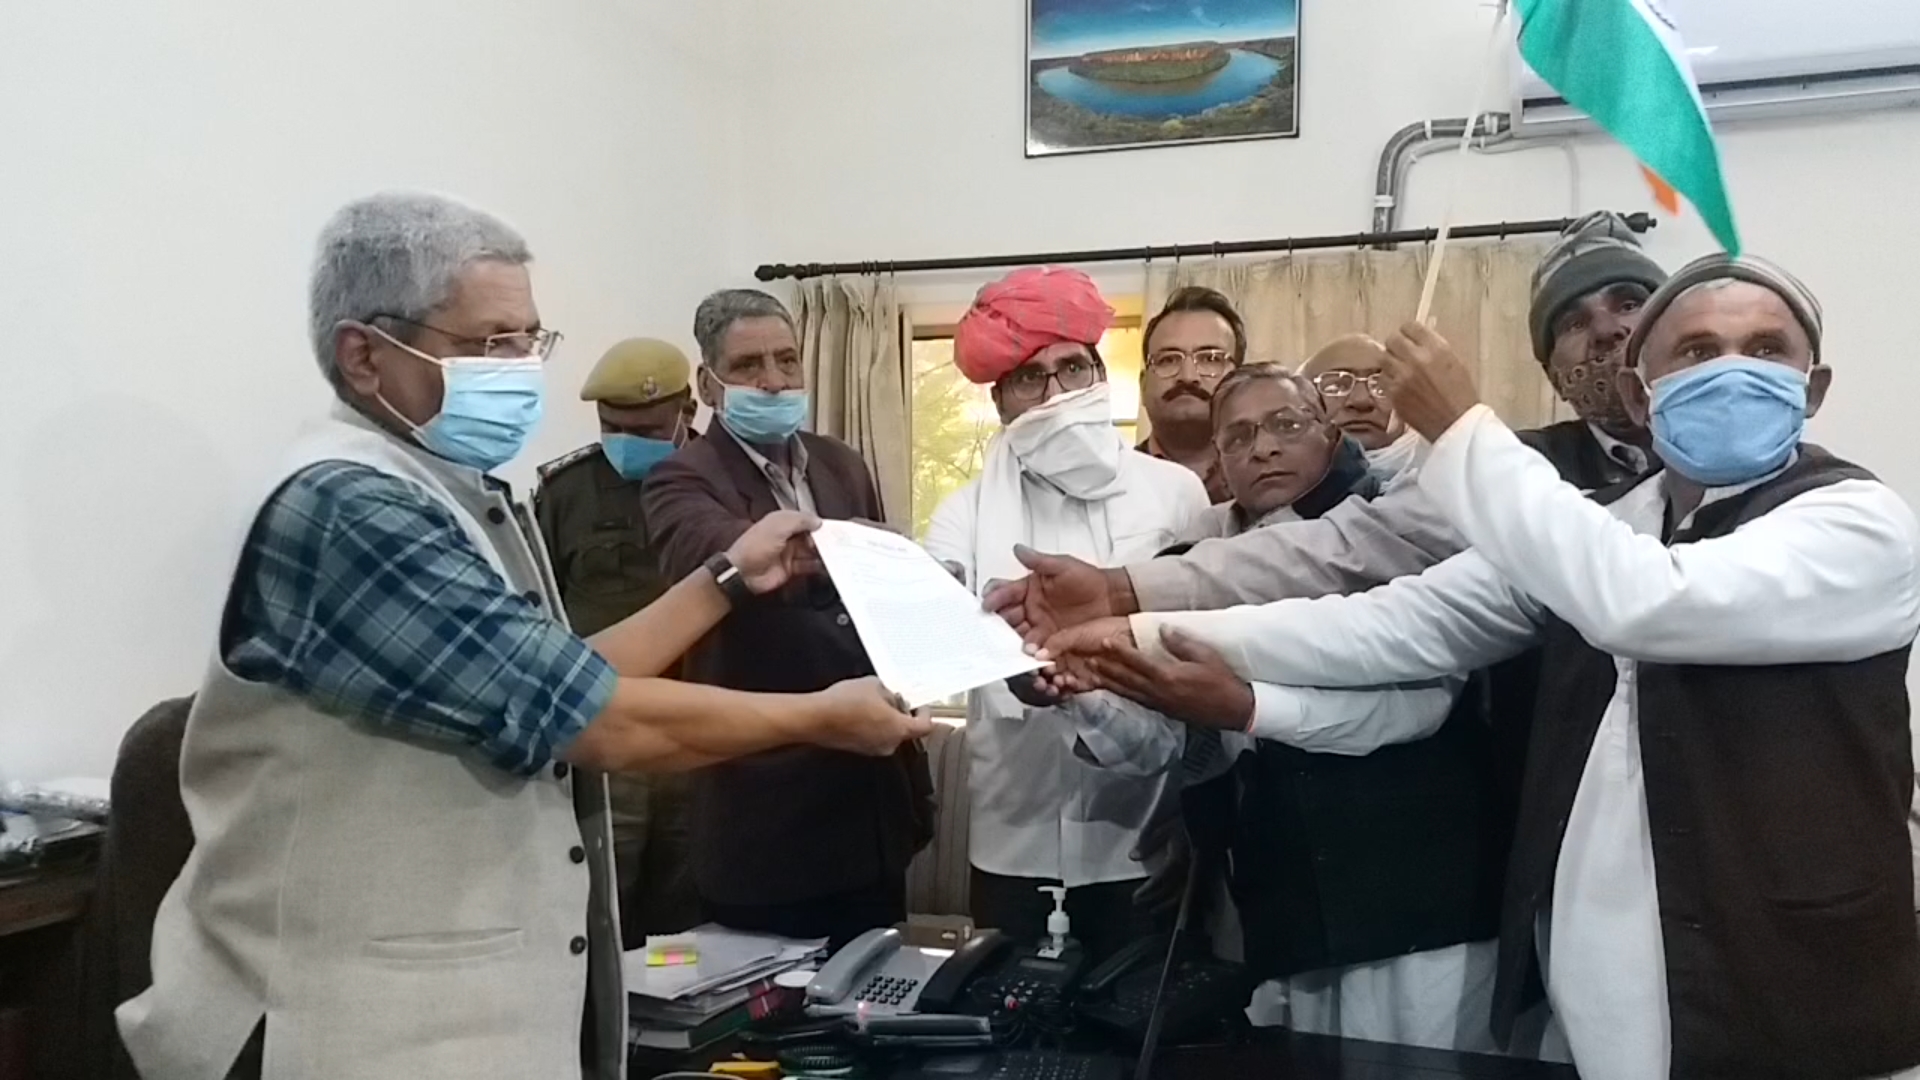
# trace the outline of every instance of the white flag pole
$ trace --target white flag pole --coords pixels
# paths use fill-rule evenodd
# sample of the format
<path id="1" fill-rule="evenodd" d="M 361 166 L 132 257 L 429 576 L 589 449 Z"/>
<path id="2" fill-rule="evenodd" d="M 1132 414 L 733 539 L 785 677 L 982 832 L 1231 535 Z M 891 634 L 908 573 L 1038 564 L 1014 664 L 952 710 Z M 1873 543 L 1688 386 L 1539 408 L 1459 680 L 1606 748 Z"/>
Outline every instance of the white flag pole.
<path id="1" fill-rule="evenodd" d="M 1436 290 L 1439 273 L 1448 244 L 1460 190 L 1465 157 L 1470 152 L 1473 138 L 1481 126 L 1481 120 L 1489 105 L 1486 101 L 1504 44 L 1503 32 L 1508 8 L 1508 0 L 1499 0 L 1486 55 L 1481 67 L 1472 105 L 1460 143 L 1461 165 L 1456 167 L 1442 219 L 1434 241 L 1434 248 L 1424 281 L 1415 320 L 1424 324 L 1428 322 Z"/>

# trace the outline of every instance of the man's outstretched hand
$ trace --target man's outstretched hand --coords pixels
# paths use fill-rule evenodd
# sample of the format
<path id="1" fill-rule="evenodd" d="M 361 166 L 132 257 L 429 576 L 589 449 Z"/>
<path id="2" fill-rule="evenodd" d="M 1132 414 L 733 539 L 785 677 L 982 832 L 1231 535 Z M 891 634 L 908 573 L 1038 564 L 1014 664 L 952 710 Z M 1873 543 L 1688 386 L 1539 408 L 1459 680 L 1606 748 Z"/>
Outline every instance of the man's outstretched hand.
<path id="1" fill-rule="evenodd" d="M 1407 324 L 1386 341 L 1387 360 L 1386 367 L 1394 411 L 1410 427 L 1433 443 L 1481 400 L 1471 374 L 1445 339 L 1430 328 L 1416 322 Z"/>
<path id="2" fill-rule="evenodd" d="M 983 606 L 1009 622 L 1031 646 L 1040 646 L 1060 630 L 1100 618 L 1131 613 L 1131 588 L 1124 570 L 1106 571 L 1069 556 L 1043 554 L 1018 545 L 1014 554 L 1031 573 L 1018 581 L 992 581 L 983 596 Z"/>
<path id="3" fill-rule="evenodd" d="M 792 580 L 819 571 L 821 566 L 809 535 L 820 527 L 820 519 L 814 515 L 796 511 L 778 510 L 756 521 L 732 546 L 726 553 L 751 591 L 756 594 L 764 594 L 780 588 Z"/>

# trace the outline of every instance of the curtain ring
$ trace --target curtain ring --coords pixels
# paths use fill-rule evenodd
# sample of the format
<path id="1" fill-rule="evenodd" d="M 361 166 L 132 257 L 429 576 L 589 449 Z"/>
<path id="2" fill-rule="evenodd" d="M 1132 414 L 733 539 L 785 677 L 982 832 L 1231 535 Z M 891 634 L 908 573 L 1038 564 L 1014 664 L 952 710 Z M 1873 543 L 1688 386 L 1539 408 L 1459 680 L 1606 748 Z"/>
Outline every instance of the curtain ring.
<path id="1" fill-rule="evenodd" d="M 1504 242 L 1508 237 L 1508 231 L 1509 223 L 1503 219 L 1499 224 L 1499 229 L 1497 239 Z"/>

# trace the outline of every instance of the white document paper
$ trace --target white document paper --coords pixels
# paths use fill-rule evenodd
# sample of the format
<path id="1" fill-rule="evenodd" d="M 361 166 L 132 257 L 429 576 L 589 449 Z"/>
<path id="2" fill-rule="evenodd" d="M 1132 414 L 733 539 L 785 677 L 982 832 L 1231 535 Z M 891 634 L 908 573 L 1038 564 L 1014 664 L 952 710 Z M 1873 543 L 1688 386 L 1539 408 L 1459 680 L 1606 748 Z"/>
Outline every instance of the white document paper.
<path id="1" fill-rule="evenodd" d="M 813 536 L 814 544 L 846 607 L 881 681 L 914 709 L 1044 666 L 1026 653 L 1020 636 L 1000 618 L 982 609 L 978 598 L 914 541 L 890 532 L 850 522 L 829 520 Z"/>

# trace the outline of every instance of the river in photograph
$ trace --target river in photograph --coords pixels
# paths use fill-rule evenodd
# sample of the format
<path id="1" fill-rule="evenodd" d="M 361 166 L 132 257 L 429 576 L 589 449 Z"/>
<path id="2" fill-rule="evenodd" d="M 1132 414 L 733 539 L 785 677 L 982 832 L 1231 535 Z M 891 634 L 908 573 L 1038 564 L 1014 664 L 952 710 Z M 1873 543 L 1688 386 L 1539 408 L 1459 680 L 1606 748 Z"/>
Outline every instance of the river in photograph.
<path id="1" fill-rule="evenodd" d="M 1242 49 L 1231 49 L 1228 63 L 1216 72 L 1194 79 L 1158 84 L 1111 82 L 1079 76 L 1064 65 L 1043 70 L 1037 77 L 1037 85 L 1048 94 L 1094 112 L 1148 119 L 1162 119 L 1194 115 L 1216 107 L 1245 101 L 1260 92 L 1281 70 L 1281 62 L 1271 57 Z"/>

